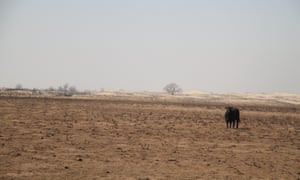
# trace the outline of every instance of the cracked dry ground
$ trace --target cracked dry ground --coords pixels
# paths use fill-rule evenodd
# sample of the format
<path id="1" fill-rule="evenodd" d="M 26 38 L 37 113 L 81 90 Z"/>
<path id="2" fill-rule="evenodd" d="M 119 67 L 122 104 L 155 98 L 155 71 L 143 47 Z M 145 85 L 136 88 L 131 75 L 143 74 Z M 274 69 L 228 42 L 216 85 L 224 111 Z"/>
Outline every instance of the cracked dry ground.
<path id="1" fill-rule="evenodd" d="M 211 103 L 207 105 L 203 104 L 187 105 L 155 102 L 92 100 L 29 98 L 15 98 L 1 97 L 0 102 L 0 179 L 252 179 L 300 179 L 300 106 L 253 106 L 240 105 L 241 115 L 240 129 L 226 129 L 223 116 L 225 110 L 223 105 Z"/>

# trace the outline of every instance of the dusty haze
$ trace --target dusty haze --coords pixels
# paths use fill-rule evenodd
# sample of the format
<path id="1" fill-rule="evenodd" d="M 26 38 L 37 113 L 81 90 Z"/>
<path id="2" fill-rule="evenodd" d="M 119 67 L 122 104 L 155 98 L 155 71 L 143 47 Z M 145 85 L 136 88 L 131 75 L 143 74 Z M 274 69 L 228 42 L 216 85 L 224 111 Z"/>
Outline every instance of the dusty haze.
<path id="1" fill-rule="evenodd" d="M 135 0 L 123 1 L 118 0 L 106 1 L 40 1 L 36 0 L 22 1 L 14 1 L 2 0 L 0 4 L 0 87 L 13 87 L 19 82 L 25 87 L 47 88 L 50 86 L 57 87 L 65 83 L 73 84 L 79 89 L 121 89 L 137 91 L 161 91 L 167 83 L 176 82 L 185 90 L 201 90 L 211 92 L 281 92 L 300 93 L 300 60 L 300 2 L 291 0 L 281 1 L 277 0 L 251 1 L 156 1 L 139 1 Z"/>

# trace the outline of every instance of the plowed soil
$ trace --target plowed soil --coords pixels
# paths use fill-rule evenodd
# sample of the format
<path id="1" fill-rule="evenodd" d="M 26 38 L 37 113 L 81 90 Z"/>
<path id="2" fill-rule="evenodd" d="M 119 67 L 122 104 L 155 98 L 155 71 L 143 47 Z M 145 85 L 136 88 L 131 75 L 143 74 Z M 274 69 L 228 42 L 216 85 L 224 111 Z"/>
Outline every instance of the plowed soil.
<path id="1" fill-rule="evenodd" d="M 252 104 L 244 105 L 234 104 L 240 109 L 241 115 L 240 129 L 227 129 L 224 120 L 224 105 L 216 103 L 199 103 L 189 104 L 135 101 L 65 99 L 0 97 L 0 179 L 145 179 L 269 179 L 300 179 L 300 105 L 258 105 Z"/>

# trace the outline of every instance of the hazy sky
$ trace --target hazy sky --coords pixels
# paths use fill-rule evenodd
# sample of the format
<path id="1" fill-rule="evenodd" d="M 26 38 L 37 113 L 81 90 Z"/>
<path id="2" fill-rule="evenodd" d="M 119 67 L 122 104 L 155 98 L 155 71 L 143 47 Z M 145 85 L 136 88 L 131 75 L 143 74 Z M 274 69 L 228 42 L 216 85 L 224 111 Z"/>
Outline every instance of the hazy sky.
<path id="1" fill-rule="evenodd" d="M 294 0 L 118 0 L 25 0 L 0 0 L 0 87 L 14 87 L 19 82 L 25 87 L 31 88 L 35 87 L 40 88 L 57 87 L 66 83 L 74 85 L 80 90 L 89 89 L 109 89 L 116 90 L 121 89 L 135 91 L 161 91 L 166 84 L 173 82 L 178 84 L 185 90 L 198 90 L 214 92 L 284 92 L 300 93 L 300 0 Z"/>

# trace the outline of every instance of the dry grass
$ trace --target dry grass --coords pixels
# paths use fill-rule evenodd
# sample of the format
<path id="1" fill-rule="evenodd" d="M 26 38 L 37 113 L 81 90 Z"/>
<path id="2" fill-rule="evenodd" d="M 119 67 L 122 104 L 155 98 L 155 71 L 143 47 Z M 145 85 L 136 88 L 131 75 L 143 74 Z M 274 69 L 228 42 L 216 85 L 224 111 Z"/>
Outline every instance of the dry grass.
<path id="1" fill-rule="evenodd" d="M 137 98 L 133 100 L 109 100 L 109 97 L 101 100 L 33 98 L 0 97 L 0 179 L 148 179 L 258 179 L 296 179 L 300 177 L 300 106 L 284 104 L 279 105 L 259 104 L 234 104 L 241 109 L 241 123 L 239 129 L 226 129 L 224 119 L 224 103 L 198 101 L 193 103 L 152 101 L 146 102 Z"/>

